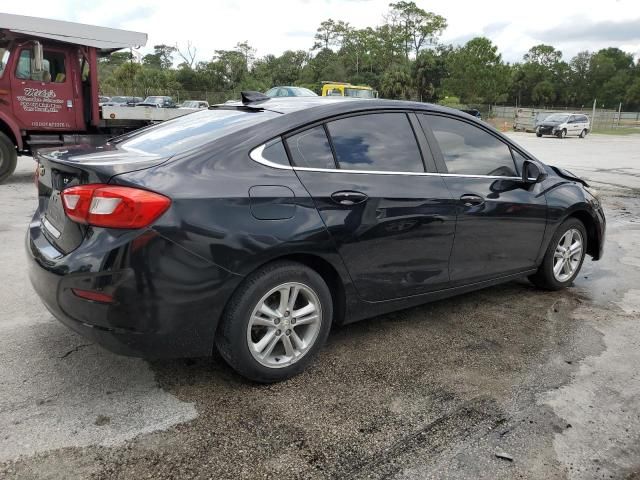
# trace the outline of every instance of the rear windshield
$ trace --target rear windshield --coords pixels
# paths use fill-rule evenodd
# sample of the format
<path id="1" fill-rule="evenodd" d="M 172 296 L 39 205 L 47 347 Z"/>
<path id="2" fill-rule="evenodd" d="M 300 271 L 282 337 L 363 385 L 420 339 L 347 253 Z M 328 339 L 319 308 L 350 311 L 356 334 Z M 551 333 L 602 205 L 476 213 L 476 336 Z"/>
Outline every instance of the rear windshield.
<path id="1" fill-rule="evenodd" d="M 252 126 L 279 115 L 273 112 L 264 111 L 252 112 L 232 109 L 224 110 L 206 110 L 186 115 L 143 130 L 136 134 L 128 135 L 114 139 L 111 143 L 118 145 L 118 149 L 166 156 L 170 156 L 202 146 L 235 131 Z"/>

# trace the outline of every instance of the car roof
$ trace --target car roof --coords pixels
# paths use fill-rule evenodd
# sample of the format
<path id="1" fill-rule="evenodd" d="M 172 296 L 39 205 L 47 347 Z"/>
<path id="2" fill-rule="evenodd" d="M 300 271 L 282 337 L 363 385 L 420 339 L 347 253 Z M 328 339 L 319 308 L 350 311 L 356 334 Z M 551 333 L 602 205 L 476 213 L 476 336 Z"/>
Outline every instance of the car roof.
<path id="1" fill-rule="evenodd" d="M 314 97 L 273 97 L 263 101 L 250 103 L 246 105 L 239 101 L 216 105 L 210 108 L 239 107 L 261 109 L 284 114 L 308 110 L 325 109 L 330 110 L 332 106 L 341 111 L 364 109 L 382 109 L 386 108 L 395 109 L 406 109 L 438 111 L 452 113 L 460 113 L 458 110 L 427 103 L 395 100 L 375 99 L 335 96 L 316 96 Z"/>

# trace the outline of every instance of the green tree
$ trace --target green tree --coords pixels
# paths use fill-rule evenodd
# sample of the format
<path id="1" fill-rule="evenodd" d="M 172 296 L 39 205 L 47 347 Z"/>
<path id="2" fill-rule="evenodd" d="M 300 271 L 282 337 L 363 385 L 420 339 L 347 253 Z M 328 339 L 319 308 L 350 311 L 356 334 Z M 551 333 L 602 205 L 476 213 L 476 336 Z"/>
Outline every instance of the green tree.
<path id="1" fill-rule="evenodd" d="M 404 48 L 405 57 L 407 60 L 412 52 L 417 56 L 421 49 L 428 44 L 434 44 L 442 33 L 447 28 L 447 23 L 445 18 L 432 12 L 429 12 L 417 6 L 415 2 L 402 0 L 397 2 L 389 4 L 390 10 L 388 17 L 391 23 L 399 32 Z"/>
<path id="2" fill-rule="evenodd" d="M 532 94 L 532 98 L 535 103 L 541 106 L 545 105 L 549 105 L 556 99 L 556 94 L 554 86 L 551 82 L 547 80 L 543 80 L 536 85 L 533 89 Z"/>
<path id="3" fill-rule="evenodd" d="M 418 100 L 423 101 L 432 101 L 436 100 L 437 91 L 441 88 L 443 81 L 447 74 L 447 56 L 451 49 L 442 46 L 434 50 L 423 50 L 417 56 L 411 67 L 411 75 Z"/>
<path id="4" fill-rule="evenodd" d="M 170 69 L 173 65 L 173 56 L 176 51 L 176 47 L 163 44 L 153 46 L 155 53 L 145 55 L 142 60 L 143 64 L 150 67 L 160 69 Z"/>
<path id="5" fill-rule="evenodd" d="M 505 100 L 508 91 L 509 75 L 509 69 L 503 62 L 500 54 L 490 40 L 484 37 L 476 37 L 464 45 L 453 50 L 448 56 L 447 64 L 449 75 L 445 82 L 445 87 L 447 91 L 460 97 L 463 103 L 492 103 Z"/>
<path id="6" fill-rule="evenodd" d="M 245 70 L 248 71 L 252 64 L 255 58 L 255 54 L 256 52 L 255 48 L 251 47 L 247 41 L 243 41 L 236 44 L 235 50 L 243 56 L 245 65 Z"/>
<path id="7" fill-rule="evenodd" d="M 318 28 L 314 37 L 315 41 L 316 41 L 312 48 L 314 50 L 329 49 L 333 47 L 339 47 L 341 46 L 346 35 L 348 34 L 350 27 L 348 23 L 341 21 L 334 21 L 333 19 L 329 19 L 322 22 Z"/>
<path id="8" fill-rule="evenodd" d="M 394 65 L 383 75 L 380 88 L 382 94 L 385 98 L 396 99 L 409 99 L 411 96 L 411 84 L 412 82 L 410 73 L 408 69 L 405 65 Z"/>
<path id="9" fill-rule="evenodd" d="M 631 107 L 636 109 L 640 108 L 640 76 L 631 83 L 627 89 L 625 98 L 625 102 Z"/>
<path id="10" fill-rule="evenodd" d="M 541 44 L 530 48 L 530 49 L 523 57 L 524 61 L 530 63 L 537 64 L 548 69 L 550 69 L 558 62 L 562 59 L 562 52 L 549 45 Z"/>
<path id="11" fill-rule="evenodd" d="M 235 50 L 216 50 L 214 56 L 214 61 L 217 65 L 216 66 L 217 71 L 222 72 L 225 80 L 226 88 L 231 89 L 235 89 L 241 84 L 247 73 L 247 60 L 245 56 L 241 51 Z"/>
<path id="12" fill-rule="evenodd" d="M 588 104 L 593 99 L 590 72 L 590 66 L 592 54 L 587 51 L 582 51 L 572 58 L 570 62 L 571 74 L 571 83 L 570 87 L 576 106 L 580 106 Z"/>

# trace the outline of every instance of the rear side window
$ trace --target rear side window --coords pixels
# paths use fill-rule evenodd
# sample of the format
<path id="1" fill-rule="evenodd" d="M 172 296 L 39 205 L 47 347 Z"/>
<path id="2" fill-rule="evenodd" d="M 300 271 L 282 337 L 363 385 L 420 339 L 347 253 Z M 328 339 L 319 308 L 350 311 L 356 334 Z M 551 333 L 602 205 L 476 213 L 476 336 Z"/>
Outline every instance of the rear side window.
<path id="1" fill-rule="evenodd" d="M 449 174 L 493 176 L 517 176 L 510 148 L 504 143 L 478 127 L 459 120 L 443 116 L 425 115 L 426 121 L 431 128 L 441 150 Z"/>
<path id="2" fill-rule="evenodd" d="M 287 138 L 287 143 L 291 156 L 292 161 L 295 166 L 312 168 L 335 169 L 335 164 L 333 154 L 323 126 L 317 126 Z"/>
<path id="3" fill-rule="evenodd" d="M 376 113 L 345 118 L 329 122 L 327 125 L 334 147 L 338 163 L 341 169 L 356 170 L 410 172 L 425 172 L 419 148 L 409 120 L 405 113 Z"/>
<path id="4" fill-rule="evenodd" d="M 120 149 L 158 155 L 172 155 L 199 147 L 236 131 L 253 126 L 274 117 L 280 114 L 265 111 L 259 112 L 250 112 L 233 109 L 221 110 L 205 110 L 188 114 L 183 116 L 140 131 L 141 132 L 123 136 L 113 142 Z"/>
<path id="5" fill-rule="evenodd" d="M 266 143 L 262 151 L 261 156 L 264 160 L 274 163 L 286 166 L 290 166 L 290 165 L 285 148 L 281 139 L 277 138 Z"/>

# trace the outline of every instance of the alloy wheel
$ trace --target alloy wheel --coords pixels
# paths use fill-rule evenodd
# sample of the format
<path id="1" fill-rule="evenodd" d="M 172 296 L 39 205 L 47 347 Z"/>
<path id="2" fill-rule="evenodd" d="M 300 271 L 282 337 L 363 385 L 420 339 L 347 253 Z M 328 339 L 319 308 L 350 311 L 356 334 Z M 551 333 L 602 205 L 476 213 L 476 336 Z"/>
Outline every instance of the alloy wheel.
<path id="1" fill-rule="evenodd" d="M 579 267 L 582 259 L 583 247 L 583 237 L 579 230 L 573 228 L 566 231 L 557 244 L 554 254 L 553 263 L 553 273 L 556 280 L 560 282 L 566 282 L 573 276 Z"/>
<path id="2" fill-rule="evenodd" d="M 249 349 L 255 360 L 264 366 L 271 368 L 282 368 L 297 362 L 311 349 L 317 339 L 323 319 L 321 304 L 318 296 L 309 286 L 296 282 L 289 282 L 277 286 L 265 294 L 256 305 L 249 320 L 247 331 L 247 340 Z"/>

